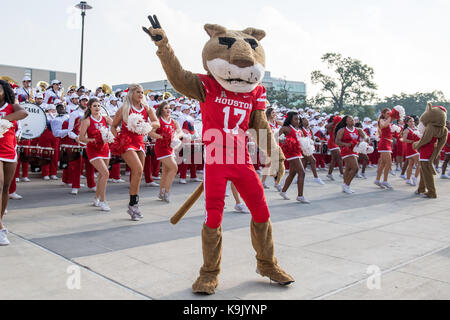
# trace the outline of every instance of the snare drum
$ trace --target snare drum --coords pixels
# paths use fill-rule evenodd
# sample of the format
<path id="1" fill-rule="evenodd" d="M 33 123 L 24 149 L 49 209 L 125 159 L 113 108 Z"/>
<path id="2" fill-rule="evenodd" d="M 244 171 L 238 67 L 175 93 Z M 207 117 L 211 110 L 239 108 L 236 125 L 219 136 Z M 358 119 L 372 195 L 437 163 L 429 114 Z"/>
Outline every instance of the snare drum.
<path id="1" fill-rule="evenodd" d="M 60 161 L 67 164 L 70 162 L 80 159 L 82 150 L 82 146 L 76 145 L 66 145 L 62 144 L 60 147 L 61 151 L 60 152 Z"/>
<path id="2" fill-rule="evenodd" d="M 38 147 L 38 156 L 41 165 L 47 165 L 51 163 L 55 152 L 54 148 L 48 147 Z"/>

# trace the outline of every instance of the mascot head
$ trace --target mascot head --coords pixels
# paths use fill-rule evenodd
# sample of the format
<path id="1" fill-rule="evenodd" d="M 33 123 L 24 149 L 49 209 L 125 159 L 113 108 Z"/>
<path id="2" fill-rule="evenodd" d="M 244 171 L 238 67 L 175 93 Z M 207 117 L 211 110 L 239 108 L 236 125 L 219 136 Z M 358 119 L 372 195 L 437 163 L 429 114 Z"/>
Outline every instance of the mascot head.
<path id="1" fill-rule="evenodd" d="M 425 113 L 421 116 L 420 121 L 422 122 L 425 127 L 430 125 L 433 126 L 440 127 L 444 127 L 446 124 L 447 114 L 447 110 L 442 106 L 434 106 L 433 107 L 431 103 L 428 103 Z"/>
<path id="2" fill-rule="evenodd" d="M 260 42 L 265 36 L 265 31 L 252 28 L 248 28 L 242 31 L 237 31 L 227 30 L 224 26 L 208 24 L 204 27 L 210 38 L 203 50 L 203 63 L 205 70 L 217 80 L 223 88 L 232 92 L 245 93 L 253 91 L 262 81 L 265 73 L 265 54 Z"/>

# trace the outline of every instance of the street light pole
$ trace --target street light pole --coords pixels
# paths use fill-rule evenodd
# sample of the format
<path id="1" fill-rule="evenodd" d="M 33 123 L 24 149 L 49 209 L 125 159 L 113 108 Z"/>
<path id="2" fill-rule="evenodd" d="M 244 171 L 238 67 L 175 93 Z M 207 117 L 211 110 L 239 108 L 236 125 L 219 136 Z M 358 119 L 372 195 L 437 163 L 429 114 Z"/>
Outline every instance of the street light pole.
<path id="1" fill-rule="evenodd" d="M 83 68 L 83 63 L 84 43 L 84 24 L 86 13 L 86 11 L 92 9 L 92 6 L 88 5 L 86 1 L 81 1 L 80 3 L 75 6 L 77 8 L 81 10 L 82 22 L 82 28 L 81 45 L 81 49 L 80 68 L 80 77 L 79 84 L 80 88 L 82 86 Z"/>

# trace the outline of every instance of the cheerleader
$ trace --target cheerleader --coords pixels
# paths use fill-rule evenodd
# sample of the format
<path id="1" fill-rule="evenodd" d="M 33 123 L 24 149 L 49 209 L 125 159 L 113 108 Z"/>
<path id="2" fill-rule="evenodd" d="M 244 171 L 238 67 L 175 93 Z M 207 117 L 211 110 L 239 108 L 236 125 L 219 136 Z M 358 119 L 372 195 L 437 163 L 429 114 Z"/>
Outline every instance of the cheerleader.
<path id="1" fill-rule="evenodd" d="M 408 117 L 405 122 L 404 128 L 402 136 L 403 141 L 406 143 L 406 161 L 408 164 L 406 171 L 406 183 L 412 186 L 417 186 L 417 179 L 420 173 L 419 152 L 413 149 L 412 144 L 417 141 L 420 141 L 419 133 L 415 127 L 414 118 Z M 412 172 L 414 167 L 416 167 L 416 171 L 414 176 L 412 176 Z"/>
<path id="2" fill-rule="evenodd" d="M 336 127 L 342 120 L 342 118 L 336 115 L 335 115 L 330 118 L 326 127 L 327 133 L 329 134 L 329 138 L 327 142 L 327 146 L 328 150 L 331 154 L 331 161 L 329 165 L 329 171 L 327 177 L 329 179 L 332 181 L 335 181 L 333 174 L 334 169 L 337 164 L 342 177 L 344 172 L 343 170 L 343 166 L 340 149 L 338 145 L 336 144 L 335 139 L 335 131 Z"/>
<path id="3" fill-rule="evenodd" d="M 9 244 L 7 236 L 8 231 L 3 224 L 3 218 L 7 207 L 9 196 L 9 191 L 10 185 L 15 174 L 17 162 L 16 143 L 16 139 L 15 132 L 17 128 L 17 121 L 21 120 L 27 117 L 28 113 L 19 105 L 15 103 L 15 95 L 10 85 L 6 81 L 0 80 L 0 117 L 1 127 L 5 129 L 0 140 L 0 185 L 2 188 L 2 195 L 0 200 L 1 204 L 0 225 L 0 245 L 4 246 Z"/>
<path id="4" fill-rule="evenodd" d="M 356 176 L 356 178 L 364 179 L 368 179 L 367 178 L 365 174 L 366 169 L 369 162 L 369 158 L 367 154 L 361 153 L 359 153 L 358 155 L 359 161 L 360 166 L 361 164 L 361 174 L 358 172 Z M 357 123 L 356 125 L 355 123 L 355 127 L 359 129 L 359 128 L 363 129 L 367 137 L 369 137 L 366 130 L 364 129 L 361 123 Z"/>
<path id="5" fill-rule="evenodd" d="M 378 164 L 377 175 L 374 184 L 378 186 L 383 189 L 386 188 L 392 191 L 392 187 L 388 181 L 388 177 L 391 170 L 392 164 L 392 153 L 393 133 L 391 127 L 392 123 L 392 119 L 390 115 L 391 111 L 388 107 L 382 110 L 382 111 L 380 116 L 378 120 L 378 135 L 380 139 L 378 146 L 378 150 L 380 157 Z M 384 175 L 384 182 L 381 183 L 380 180 L 382 175 Z"/>
<path id="6" fill-rule="evenodd" d="M 441 179 L 450 179 L 450 174 L 448 175 L 446 175 L 447 166 L 450 160 L 450 121 L 447 121 L 446 125 L 448 130 L 449 130 L 447 141 L 445 145 L 444 146 L 443 150 L 445 154 L 445 158 L 443 163 L 442 166 L 442 170 Z"/>
<path id="7" fill-rule="evenodd" d="M 108 142 L 104 140 L 106 134 L 106 140 L 109 132 L 108 128 L 112 123 L 112 118 L 101 116 L 101 106 L 98 98 L 91 98 L 88 103 L 88 107 L 85 113 L 85 116 L 81 123 L 79 140 L 82 142 L 87 144 L 87 152 L 88 160 L 98 172 L 98 178 L 96 192 L 94 200 L 94 206 L 101 208 L 102 211 L 109 211 L 111 210 L 106 201 L 106 188 L 109 177 L 109 172 L 108 168 L 111 155 L 110 154 Z"/>
<path id="8" fill-rule="evenodd" d="M 173 181 L 178 171 L 178 166 L 175 160 L 175 156 L 174 149 L 176 144 L 181 145 L 180 137 L 183 137 L 183 133 L 178 122 L 171 117 L 171 111 L 168 102 L 164 102 L 159 104 L 156 113 L 160 125 L 158 128 L 154 128 L 150 136 L 156 140 L 155 147 L 155 152 L 157 160 L 161 161 L 162 167 L 162 173 L 160 183 L 160 188 L 159 199 L 160 199 L 168 203 L 170 202 L 170 192 Z M 185 138 L 189 139 L 186 134 Z"/>
<path id="9" fill-rule="evenodd" d="M 297 174 L 298 174 L 297 184 L 298 190 L 298 194 L 297 201 L 307 204 L 311 203 L 303 196 L 305 171 L 301 161 L 302 156 L 299 139 L 303 136 L 302 131 L 300 128 L 300 119 L 298 113 L 294 111 L 295 112 L 289 112 L 283 126 L 279 131 L 280 135 L 285 137 L 284 141 L 281 145 L 285 156 L 289 164 L 289 174 L 285 181 L 285 184 L 280 194 L 283 199 L 288 200 L 289 199 L 286 193 Z"/>
<path id="10" fill-rule="evenodd" d="M 278 132 L 281 128 L 283 125 L 283 121 L 277 120 L 277 113 L 274 108 L 268 108 L 266 111 L 266 116 L 271 129 L 274 136 L 278 136 Z M 264 168 L 262 178 L 262 182 L 264 189 L 269 189 L 269 188 L 266 183 L 267 177 L 270 175 L 266 174 L 270 171 L 270 166 Z M 280 185 L 276 183 L 276 178 L 275 180 L 275 188 L 280 192 L 282 191 L 282 187 Z"/>
<path id="11" fill-rule="evenodd" d="M 397 172 L 402 170 L 403 165 L 404 151 L 404 147 L 403 149 L 404 142 L 402 139 L 402 132 L 396 132 L 394 133 L 395 143 L 395 156 L 396 170 Z M 398 120 L 397 125 L 401 128 L 402 128 L 406 125 L 405 124 L 402 120 Z"/>
<path id="12" fill-rule="evenodd" d="M 313 155 L 306 155 L 305 152 L 302 152 L 304 156 L 303 155 L 302 162 L 303 166 L 306 170 L 308 164 L 310 165 L 314 178 L 314 182 L 319 183 L 317 184 L 322 185 L 326 184 L 318 177 L 316 166 L 316 161 Z M 308 138 L 312 141 L 316 140 L 316 139 L 320 141 L 320 139 L 316 138 L 314 138 L 314 136 L 309 126 L 309 122 L 307 118 L 302 118 L 300 121 L 300 127 L 302 131 L 304 137 Z"/>
<path id="13" fill-rule="evenodd" d="M 141 115 L 144 122 L 151 122 L 152 128 L 159 128 L 159 122 L 155 114 L 153 109 L 148 106 L 145 100 L 144 91 L 141 85 L 135 84 L 131 84 L 123 104 L 116 113 L 113 123 L 111 127 L 111 131 L 120 145 L 120 150 L 121 156 L 126 163 L 131 168 L 130 183 L 130 199 L 128 209 L 128 213 L 133 221 L 137 221 L 143 218 L 138 206 L 139 200 L 139 192 L 145 160 L 145 147 L 143 135 L 129 130 L 135 130 L 134 125 L 145 128 L 139 120 L 137 124 L 129 124 L 129 117 L 134 114 Z M 119 135 L 117 129 L 121 124 L 121 130 Z M 130 129 L 128 125 L 133 128 Z"/>
<path id="14" fill-rule="evenodd" d="M 344 183 L 342 186 L 342 190 L 344 193 L 351 194 L 355 192 L 350 189 L 350 184 L 356 175 L 358 171 L 358 153 L 354 152 L 354 147 L 362 140 L 367 140 L 364 131 L 360 128 L 355 128 L 355 122 L 352 116 L 345 116 L 342 120 L 336 127 L 335 131 L 336 141 L 337 145 L 341 147 L 341 156 L 344 162 L 345 166 L 344 179 Z"/>

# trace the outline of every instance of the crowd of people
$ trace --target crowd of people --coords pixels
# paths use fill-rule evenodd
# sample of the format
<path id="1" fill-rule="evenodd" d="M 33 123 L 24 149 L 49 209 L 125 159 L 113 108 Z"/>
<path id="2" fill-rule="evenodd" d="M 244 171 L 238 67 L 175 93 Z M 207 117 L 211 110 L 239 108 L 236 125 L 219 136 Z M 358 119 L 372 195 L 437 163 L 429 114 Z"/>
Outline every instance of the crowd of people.
<path id="1" fill-rule="evenodd" d="M 0 88 L 0 107 L 3 106 L 2 117 L 14 124 L 0 139 L 0 161 L 3 165 L 3 187 L 2 218 L 5 212 L 8 198 L 18 200 L 23 199 L 17 192 L 17 182 L 30 182 L 29 172 L 40 172 L 43 181 L 59 180 L 58 169 L 62 169 L 62 184 L 71 188 L 70 194 L 76 195 L 83 186 L 80 179 L 86 179 L 87 190 L 95 193 L 93 205 L 104 211 L 111 211 L 107 199 L 107 183 L 125 183 L 122 175 L 121 164 L 125 167 L 124 174 L 129 176 L 130 199 L 127 211 L 133 221 L 138 221 L 144 218 L 139 208 L 139 197 L 141 181 L 144 177 L 146 186 L 159 188 L 158 198 L 169 203 L 172 185 L 179 174 L 179 184 L 187 184 L 187 170 L 192 182 L 200 182 L 204 161 L 202 145 L 202 116 L 199 102 L 185 97 L 178 98 L 159 92 L 145 92 L 140 85 L 130 85 L 128 89 L 105 92 L 101 86 L 94 91 L 72 86 L 63 97 L 62 83 L 55 79 L 45 91 L 39 88 L 32 88 L 30 77 L 25 77 L 20 87 L 2 81 Z M 275 183 L 274 187 L 278 190 L 282 199 L 289 200 L 287 192 L 292 183 L 297 184 L 298 194 L 297 201 L 307 204 L 311 202 L 304 195 L 305 176 L 309 166 L 314 182 L 320 185 L 326 184 L 317 173 L 325 170 L 327 180 L 336 181 L 334 170 L 338 171 L 343 180 L 342 191 L 347 194 L 355 193 L 350 187 L 354 178 L 366 179 L 366 168 L 377 168 L 375 185 L 380 188 L 393 190 L 388 177 L 399 175 L 409 186 L 417 186 L 420 173 L 420 162 L 428 160 L 431 153 L 427 150 L 414 151 L 412 144 L 420 139 L 419 118 L 415 115 L 398 118 L 394 117 L 391 109 L 382 110 L 378 119 L 360 118 L 351 115 L 329 114 L 310 108 L 297 110 L 279 106 L 275 103 L 267 104 L 266 115 L 271 128 L 285 155 L 286 177 L 283 185 Z M 26 140 L 21 138 L 21 122 L 26 116 L 19 103 L 32 103 L 41 107 L 47 115 L 47 125 L 43 134 L 36 139 Z M 267 182 L 269 175 L 268 166 L 264 155 L 249 138 L 249 149 L 253 149 L 254 169 L 261 174 L 261 183 L 265 189 L 269 189 Z M 450 141 L 446 142 L 441 158 L 434 164 L 443 179 L 450 179 L 446 169 L 450 158 Z M 231 190 L 236 202 L 235 210 L 244 213 L 248 211 L 232 183 Z M 6 232 L 0 220 L 0 244 L 7 244 Z M 31 150 L 40 150 L 37 154 Z"/>

